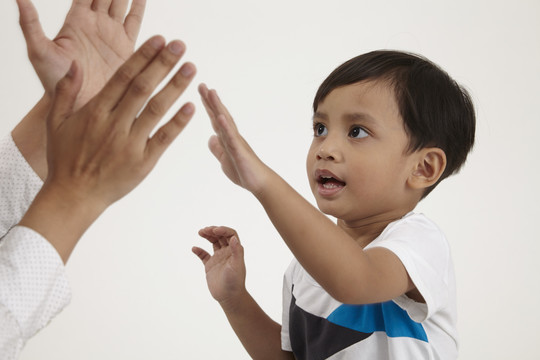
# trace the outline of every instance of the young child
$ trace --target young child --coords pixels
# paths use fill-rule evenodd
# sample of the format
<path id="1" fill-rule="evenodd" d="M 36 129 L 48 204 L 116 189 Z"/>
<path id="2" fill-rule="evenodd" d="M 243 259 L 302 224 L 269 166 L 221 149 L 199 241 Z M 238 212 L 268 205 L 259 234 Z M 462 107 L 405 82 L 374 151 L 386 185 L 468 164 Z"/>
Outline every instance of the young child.
<path id="1" fill-rule="evenodd" d="M 192 251 L 204 262 L 209 290 L 222 307 L 237 335 L 253 359 L 457 359 L 456 301 L 454 272 L 448 243 L 440 229 L 425 216 L 412 212 L 416 205 L 443 179 L 460 169 L 474 143 L 475 113 L 468 93 L 438 67 L 422 57 L 395 51 L 376 51 L 353 58 L 334 70 L 319 88 L 313 103 L 313 121 L 314 137 L 307 158 L 308 179 L 320 211 L 313 207 L 259 159 L 239 133 L 229 113 L 215 92 L 201 85 L 199 90 L 217 135 L 210 139 L 209 146 L 229 178 L 255 195 L 295 257 L 284 277 L 282 325 L 277 324 L 263 312 L 246 290 L 243 251 L 235 231 L 225 227 L 207 227 L 198 233 L 213 244 L 213 255 L 195 246 Z M 324 214 L 337 217 L 336 225 Z"/>

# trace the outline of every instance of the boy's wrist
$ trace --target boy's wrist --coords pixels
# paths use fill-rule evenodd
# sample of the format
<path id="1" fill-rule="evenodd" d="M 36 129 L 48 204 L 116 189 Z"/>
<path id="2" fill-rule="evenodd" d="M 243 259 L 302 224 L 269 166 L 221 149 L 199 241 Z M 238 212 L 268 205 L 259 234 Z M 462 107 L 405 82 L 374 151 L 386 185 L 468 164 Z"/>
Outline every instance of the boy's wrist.
<path id="1" fill-rule="evenodd" d="M 240 291 L 235 295 L 222 300 L 218 302 L 222 308 L 226 315 L 233 315 L 241 313 L 246 310 L 246 304 L 253 300 L 253 299 L 245 287 L 244 289 Z"/>

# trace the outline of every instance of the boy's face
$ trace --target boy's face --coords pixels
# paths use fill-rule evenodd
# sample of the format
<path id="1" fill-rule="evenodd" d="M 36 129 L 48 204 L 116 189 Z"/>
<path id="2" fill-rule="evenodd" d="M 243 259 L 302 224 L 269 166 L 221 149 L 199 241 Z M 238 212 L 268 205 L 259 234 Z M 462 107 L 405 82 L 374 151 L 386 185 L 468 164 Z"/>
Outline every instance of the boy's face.
<path id="1" fill-rule="evenodd" d="M 314 138 L 307 157 L 307 170 L 311 188 L 321 211 L 349 223 L 361 225 L 363 221 L 391 218 L 403 210 L 410 198 L 406 197 L 407 179 L 414 168 L 414 158 L 407 150 L 409 138 L 406 133 L 392 88 L 383 81 L 368 81 L 336 88 L 320 103 L 314 117 Z"/>

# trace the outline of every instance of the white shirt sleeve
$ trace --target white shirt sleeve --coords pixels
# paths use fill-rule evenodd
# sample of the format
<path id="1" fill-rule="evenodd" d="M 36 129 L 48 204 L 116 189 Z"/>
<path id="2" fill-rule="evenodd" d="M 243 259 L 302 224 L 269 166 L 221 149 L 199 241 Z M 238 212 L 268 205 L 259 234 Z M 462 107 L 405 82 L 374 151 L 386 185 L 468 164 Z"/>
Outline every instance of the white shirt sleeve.
<path id="1" fill-rule="evenodd" d="M 366 247 L 385 247 L 397 255 L 405 267 L 411 279 L 425 300 L 425 304 L 412 302 L 405 295 L 394 300 L 397 304 L 404 307 L 414 321 L 421 322 L 429 318 L 440 309 L 448 307 L 448 302 L 453 299 L 454 279 L 450 250 L 448 243 L 440 229 L 422 214 L 414 214 L 410 213 L 402 219 L 390 224 L 379 237 Z"/>
<path id="2" fill-rule="evenodd" d="M 52 245 L 38 233 L 26 227 L 16 226 L 30 205 L 42 185 L 41 181 L 25 160 L 10 136 L 0 140 L 0 359 L 7 360 L 16 359 L 26 341 L 41 329 L 69 303 L 71 295 L 62 260 Z"/>
<path id="3" fill-rule="evenodd" d="M 40 189 L 41 189 L 43 182 L 26 161 L 18 149 L 10 135 L 0 139 L 0 239 L 14 226 L 20 221 Z"/>

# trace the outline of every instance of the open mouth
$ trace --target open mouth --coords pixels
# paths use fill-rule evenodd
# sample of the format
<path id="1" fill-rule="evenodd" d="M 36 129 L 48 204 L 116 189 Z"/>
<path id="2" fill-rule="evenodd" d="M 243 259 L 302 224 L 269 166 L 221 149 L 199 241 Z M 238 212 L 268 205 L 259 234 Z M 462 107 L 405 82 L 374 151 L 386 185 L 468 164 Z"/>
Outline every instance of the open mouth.
<path id="1" fill-rule="evenodd" d="M 328 189 L 333 189 L 345 187 L 346 183 L 337 177 L 333 174 L 325 170 L 321 170 L 323 171 L 317 171 L 317 181 L 323 188 Z"/>

